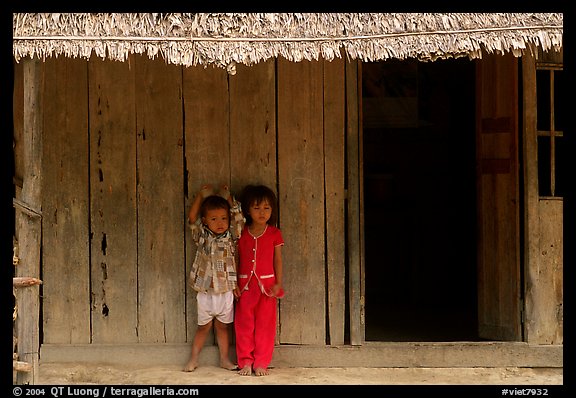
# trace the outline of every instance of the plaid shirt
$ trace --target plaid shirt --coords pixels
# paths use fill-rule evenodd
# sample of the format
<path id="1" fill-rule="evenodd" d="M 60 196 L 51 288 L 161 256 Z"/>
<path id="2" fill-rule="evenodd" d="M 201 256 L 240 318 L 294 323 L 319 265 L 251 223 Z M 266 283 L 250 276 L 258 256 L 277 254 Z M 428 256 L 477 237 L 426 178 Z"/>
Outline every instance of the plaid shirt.
<path id="1" fill-rule="evenodd" d="M 190 224 L 192 239 L 197 246 L 196 256 L 190 272 L 190 285 L 195 290 L 201 292 L 211 289 L 216 293 L 231 291 L 237 287 L 237 278 L 236 267 L 238 256 L 236 246 L 245 222 L 239 202 L 234 199 L 234 204 L 231 208 L 231 221 L 228 231 L 220 235 L 216 235 L 202 224 L 200 216 L 194 223 Z"/>

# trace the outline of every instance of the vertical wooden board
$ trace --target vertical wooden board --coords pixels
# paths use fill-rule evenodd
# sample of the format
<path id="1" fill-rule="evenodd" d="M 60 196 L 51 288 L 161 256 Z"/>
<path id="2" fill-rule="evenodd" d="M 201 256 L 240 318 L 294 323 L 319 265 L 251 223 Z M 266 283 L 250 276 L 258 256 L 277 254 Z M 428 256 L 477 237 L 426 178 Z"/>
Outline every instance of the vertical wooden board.
<path id="1" fill-rule="evenodd" d="M 365 300 L 366 294 L 365 237 L 364 174 L 364 143 L 363 124 L 362 85 L 362 63 L 358 62 L 356 81 L 356 89 L 353 96 L 349 97 L 349 106 L 354 106 L 355 124 L 358 138 L 355 144 L 358 148 L 358 183 L 357 181 L 359 215 L 358 219 L 359 239 L 359 285 L 359 301 L 358 305 L 360 310 L 359 319 L 359 329 L 358 337 L 362 343 L 365 341 Z"/>
<path id="2" fill-rule="evenodd" d="M 478 204 L 482 203 L 482 213 L 479 212 L 478 229 L 477 240 L 478 238 L 478 247 L 483 247 L 490 241 L 489 237 L 495 235 L 497 221 L 496 217 L 481 217 L 483 213 L 491 214 L 495 214 L 496 208 L 491 192 L 495 190 L 494 185 L 495 175 L 481 175 L 479 178 L 479 187 L 484 187 L 478 190 Z M 491 290 L 483 287 L 493 286 L 497 284 L 497 279 L 498 275 L 490 268 L 478 267 L 478 308 L 491 308 L 497 307 L 500 299 L 494 295 L 498 290 Z M 479 329 L 483 329 L 481 325 L 496 325 L 499 310 L 496 308 L 492 311 L 482 311 L 478 313 L 479 321 Z M 496 250 L 482 250 L 477 253 L 479 264 L 496 264 L 498 259 Z M 488 190 L 487 187 L 493 187 Z"/>
<path id="3" fill-rule="evenodd" d="M 539 209 L 540 241 L 539 239 L 540 255 L 537 279 L 533 281 L 532 287 L 529 293 L 530 299 L 534 305 L 530 328 L 533 335 L 531 340 L 535 344 L 563 344 L 563 211 L 563 202 L 560 198 L 551 200 L 540 200 Z"/>
<path id="4" fill-rule="evenodd" d="M 184 122 L 185 130 L 185 164 L 187 176 L 186 195 L 186 216 L 193 199 L 203 183 L 211 183 L 217 185 L 224 183 L 229 183 L 230 175 L 229 122 L 229 103 L 228 80 L 227 72 L 221 68 L 205 68 L 198 66 L 183 69 Z M 187 328 L 187 340 L 191 341 L 197 326 L 196 294 L 190 287 L 186 278 Z M 186 242 L 186 277 L 187 279 L 195 254 L 195 247 L 191 244 L 190 231 L 186 226 L 185 238 Z M 213 341 L 213 335 L 209 335 L 206 345 Z"/>
<path id="5" fill-rule="evenodd" d="M 14 166 L 14 176 L 13 180 L 14 186 L 14 197 L 21 200 L 21 193 L 23 181 L 24 169 L 23 125 L 24 121 L 24 81 L 23 62 L 17 63 L 14 60 L 14 76 L 13 101 L 13 144 Z M 14 229 L 14 237 L 18 238 L 18 222 L 15 222 Z"/>
<path id="6" fill-rule="evenodd" d="M 359 101 L 360 97 L 359 88 L 359 61 L 353 61 L 346 64 L 346 146 L 347 186 L 347 238 L 348 260 L 348 283 L 350 315 L 350 345 L 361 345 L 364 341 L 365 330 L 364 325 L 364 306 L 362 294 L 363 290 L 362 248 L 361 201 L 361 180 L 360 123 L 359 112 L 360 106 Z"/>
<path id="7" fill-rule="evenodd" d="M 542 339 L 541 327 L 542 313 L 541 256 L 541 250 L 540 243 L 542 231 L 541 232 L 539 214 L 541 210 L 538 192 L 538 152 L 536 112 L 537 108 L 536 77 L 536 58 L 529 53 L 522 57 L 523 99 L 523 123 L 524 130 L 522 139 L 523 143 L 524 199 L 524 280 L 525 300 L 524 340 L 531 344 L 539 344 L 546 343 Z"/>
<path id="8" fill-rule="evenodd" d="M 277 168 L 276 137 L 275 66 L 275 60 L 270 60 L 252 66 L 238 65 L 236 75 L 229 76 L 230 94 L 230 136 L 231 190 L 238 195 L 247 184 L 263 184 L 277 192 L 276 172 Z M 277 316 L 277 331 L 280 327 L 279 310 Z M 280 336 L 276 334 L 276 344 Z"/>
<path id="9" fill-rule="evenodd" d="M 140 342 L 162 342 L 173 343 L 186 341 L 185 310 L 185 293 L 184 228 L 183 125 L 181 92 L 182 88 L 182 70 L 180 66 L 168 65 L 160 57 L 153 61 L 144 56 L 135 57 L 137 133 L 138 255 L 138 337 Z"/>
<path id="10" fill-rule="evenodd" d="M 214 184 L 228 183 L 230 179 L 229 118 L 229 99 L 227 73 L 223 68 L 217 68 L 190 67 L 184 69 L 183 73 L 186 152 L 186 162 L 188 173 L 189 195 L 191 199 L 203 182 Z"/>
<path id="11" fill-rule="evenodd" d="M 483 189 L 481 193 L 482 212 L 484 216 L 481 228 L 482 241 L 487 245 L 479 254 L 483 266 L 478 270 L 483 275 L 481 279 L 482 283 L 479 293 L 479 302 L 484 308 L 489 310 L 479 312 L 479 333 L 484 336 L 491 335 L 503 340 L 514 340 L 513 333 L 502 325 L 514 325 L 514 329 L 518 332 L 519 324 L 519 308 L 515 308 L 514 299 L 519 293 L 519 277 L 516 270 L 504 267 L 500 264 L 517 264 L 517 251 L 509 249 L 517 246 L 518 233 L 515 228 L 502 228 L 502 220 L 509 220 L 511 214 L 515 213 L 516 201 L 514 191 L 508 188 L 515 186 L 515 178 L 508 174 L 486 174 L 481 177 Z"/>
<path id="12" fill-rule="evenodd" d="M 493 277 L 499 283 L 498 296 L 499 315 L 498 320 L 500 324 L 515 325 L 515 336 L 509 335 L 506 339 L 521 341 L 521 311 L 519 299 L 520 295 L 520 288 L 519 237 L 518 222 L 515 218 L 518 214 L 517 201 L 517 176 L 512 174 L 496 174 L 496 189 L 497 195 L 495 204 L 496 208 L 496 222 L 501 225 L 503 220 L 508 220 L 509 228 L 498 227 L 494 233 L 497 238 L 495 248 L 498 255 L 496 264 L 516 264 L 517 268 L 503 270 L 501 266 L 497 271 L 499 273 Z M 515 147 L 512 142 L 510 148 Z M 512 295 L 516 295 L 513 300 Z"/>
<path id="13" fill-rule="evenodd" d="M 245 186 L 249 184 L 264 184 L 276 191 L 276 128 L 275 113 L 276 109 L 275 96 L 275 66 L 274 59 L 251 66 L 238 65 L 236 75 L 229 77 L 230 85 L 230 137 L 231 187 L 234 192 L 238 192 Z"/>
<path id="14" fill-rule="evenodd" d="M 478 233 L 478 322 L 479 336 L 486 339 L 516 341 L 521 340 L 520 275 L 519 192 L 518 178 L 517 103 L 517 61 L 511 54 L 506 56 L 489 55 L 477 63 L 477 117 L 476 138 L 477 161 Z"/>
<path id="15" fill-rule="evenodd" d="M 280 305 L 280 343 L 309 344 L 326 344 L 326 336 L 325 223 L 324 207 L 323 122 L 323 63 L 305 61 L 296 63 L 278 59 L 278 159 L 280 224 L 286 244 L 283 251 L 283 278 L 286 294 Z"/>
<path id="16" fill-rule="evenodd" d="M 331 62 L 323 61 L 324 67 L 324 138 L 326 233 L 326 251 L 328 301 L 329 339 L 330 345 L 343 345 L 344 341 L 346 288 L 345 283 L 345 222 L 344 216 L 345 196 L 345 126 L 345 68 L 343 59 L 336 59 Z"/>
<path id="17" fill-rule="evenodd" d="M 41 212 L 42 198 L 42 163 L 43 99 L 44 66 L 41 60 L 35 58 L 23 60 L 23 132 L 22 136 L 23 172 L 23 181 L 20 199 L 28 206 Z M 18 356 L 19 360 L 31 364 L 30 372 L 18 372 L 16 378 L 17 384 L 35 384 L 38 379 L 40 332 L 39 328 L 40 320 L 40 285 L 16 290 L 15 298 L 19 316 L 16 319 L 16 323 Z M 14 276 L 41 278 L 41 218 L 18 211 L 15 218 L 18 244 L 18 252 L 19 262 Z"/>
<path id="18" fill-rule="evenodd" d="M 135 111 L 133 58 L 128 62 L 103 61 L 94 57 L 89 61 L 90 163 L 91 241 L 92 343 L 127 343 L 138 342 L 137 317 L 137 240 L 136 177 L 136 118 Z"/>
<path id="19" fill-rule="evenodd" d="M 64 58 L 50 58 L 45 61 L 45 87 L 43 148 L 43 217 L 42 221 L 43 293 L 43 342 L 53 344 L 90 344 L 90 278 L 89 237 L 88 124 L 87 62 L 83 60 Z"/>
<path id="20" fill-rule="evenodd" d="M 23 81 L 23 62 L 18 63 L 14 62 L 14 74 L 13 105 L 13 137 L 14 169 L 14 177 L 21 182 L 24 170 L 24 165 L 22 144 L 23 134 L 23 103 L 24 99 L 23 96 L 24 92 Z M 14 190 L 17 194 L 21 187 Z"/>

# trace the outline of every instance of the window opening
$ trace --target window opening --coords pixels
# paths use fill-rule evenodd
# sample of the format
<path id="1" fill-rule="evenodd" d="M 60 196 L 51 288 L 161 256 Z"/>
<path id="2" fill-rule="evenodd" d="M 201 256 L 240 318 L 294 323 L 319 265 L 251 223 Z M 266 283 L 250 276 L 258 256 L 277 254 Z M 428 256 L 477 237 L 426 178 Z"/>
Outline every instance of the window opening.
<path id="1" fill-rule="evenodd" d="M 565 189 L 564 185 L 566 180 L 563 175 L 565 171 L 561 165 L 565 162 L 564 133 L 564 114 L 561 100 L 565 86 L 563 70 L 563 64 L 555 62 L 541 62 L 536 65 L 537 105 L 538 164 L 539 197 L 560 197 L 564 196 Z"/>

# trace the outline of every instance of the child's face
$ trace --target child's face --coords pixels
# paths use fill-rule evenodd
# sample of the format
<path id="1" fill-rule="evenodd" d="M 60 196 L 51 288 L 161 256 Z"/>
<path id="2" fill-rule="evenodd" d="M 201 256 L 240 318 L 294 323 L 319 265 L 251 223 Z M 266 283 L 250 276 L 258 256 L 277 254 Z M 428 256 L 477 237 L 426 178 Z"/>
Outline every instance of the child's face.
<path id="1" fill-rule="evenodd" d="M 221 234 L 227 231 L 229 227 L 229 222 L 228 211 L 225 209 L 212 209 L 206 211 L 206 216 L 202 217 L 202 221 L 213 233 L 217 234 Z"/>
<path id="2" fill-rule="evenodd" d="M 272 208 L 268 201 L 264 199 L 264 200 L 259 203 L 254 203 L 250 206 L 249 210 L 249 214 L 255 224 L 259 224 L 262 225 L 267 223 L 271 216 L 272 212 Z"/>

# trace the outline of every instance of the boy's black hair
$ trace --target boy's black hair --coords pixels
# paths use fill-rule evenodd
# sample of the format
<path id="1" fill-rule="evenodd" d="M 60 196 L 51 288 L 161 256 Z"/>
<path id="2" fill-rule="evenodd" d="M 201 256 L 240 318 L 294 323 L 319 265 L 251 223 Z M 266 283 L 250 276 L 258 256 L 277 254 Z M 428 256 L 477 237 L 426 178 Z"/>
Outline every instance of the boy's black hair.
<path id="1" fill-rule="evenodd" d="M 249 213 L 250 206 L 255 203 L 258 204 L 265 200 L 267 200 L 272 209 L 271 217 L 268 222 L 269 225 L 277 226 L 278 216 L 278 207 L 276 194 L 271 189 L 264 185 L 248 185 L 243 190 L 241 194 L 241 204 L 247 225 L 251 225 L 253 221 Z"/>
<path id="2" fill-rule="evenodd" d="M 223 209 L 227 210 L 229 220 L 231 216 L 230 213 L 230 205 L 228 201 L 222 197 L 217 195 L 210 195 L 203 200 L 200 209 L 200 216 L 205 217 L 207 211 L 217 209 Z"/>

